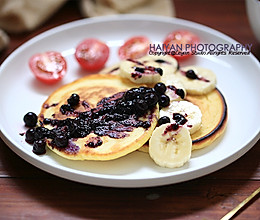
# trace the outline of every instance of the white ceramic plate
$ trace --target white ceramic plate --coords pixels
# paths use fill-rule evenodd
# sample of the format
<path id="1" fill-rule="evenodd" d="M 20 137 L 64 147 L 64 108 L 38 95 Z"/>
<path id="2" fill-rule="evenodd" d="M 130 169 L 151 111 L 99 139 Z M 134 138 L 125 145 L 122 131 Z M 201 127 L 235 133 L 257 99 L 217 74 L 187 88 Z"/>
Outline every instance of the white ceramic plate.
<path id="1" fill-rule="evenodd" d="M 226 99 L 228 107 L 229 116 L 227 128 L 225 134 L 213 144 L 205 149 L 193 152 L 191 160 L 184 167 L 176 169 L 159 168 L 149 157 L 149 155 L 141 152 L 135 152 L 117 160 L 105 162 L 81 161 L 70 161 L 62 158 L 49 151 L 44 156 L 38 156 L 32 153 L 32 146 L 26 143 L 20 133 L 26 131 L 22 118 L 28 111 L 39 112 L 42 104 L 50 93 L 62 85 L 72 81 L 85 75 L 76 62 L 73 55 L 76 45 L 85 38 L 90 37 L 98 38 L 108 44 L 111 49 L 111 54 L 107 64 L 108 65 L 118 62 L 117 49 L 128 38 L 135 35 L 146 35 L 155 43 L 162 42 L 168 32 L 178 29 L 187 29 L 197 34 L 203 43 L 238 43 L 220 32 L 198 24 L 183 20 L 163 17 L 126 15 L 81 20 L 63 25 L 43 33 L 27 42 L 10 55 L 1 66 L 0 73 L 0 121 L 1 137 L 13 151 L 30 163 L 41 169 L 61 177 L 79 182 L 103 186 L 124 187 L 141 187 L 162 185 L 180 182 L 199 177 L 217 170 L 229 164 L 239 158 L 253 146 L 259 138 L 260 120 L 259 114 L 260 110 L 260 73 L 260 65 L 253 55 L 243 56 L 195 56 L 182 65 L 191 64 L 203 66 L 212 70 L 216 73 L 218 81 L 218 87 Z M 32 54 L 52 50 L 61 52 L 66 57 L 68 64 L 68 73 L 62 82 L 52 86 L 47 86 L 35 80 L 28 67 L 28 59 Z"/>

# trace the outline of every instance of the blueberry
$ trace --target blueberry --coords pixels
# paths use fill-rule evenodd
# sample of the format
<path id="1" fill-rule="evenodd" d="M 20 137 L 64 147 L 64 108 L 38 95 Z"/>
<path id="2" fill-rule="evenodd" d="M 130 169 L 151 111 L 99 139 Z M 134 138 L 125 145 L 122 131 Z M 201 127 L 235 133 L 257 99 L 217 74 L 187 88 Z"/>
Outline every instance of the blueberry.
<path id="1" fill-rule="evenodd" d="M 96 144 L 97 146 L 101 146 L 103 142 L 101 139 L 98 139 Z"/>
<path id="2" fill-rule="evenodd" d="M 135 97 L 134 101 L 140 100 L 143 100 L 144 98 L 144 94 L 140 93 L 137 93 L 136 98 Z"/>
<path id="3" fill-rule="evenodd" d="M 166 87 L 164 83 L 157 83 L 154 87 L 155 91 L 160 94 L 164 94 L 166 90 Z"/>
<path id="4" fill-rule="evenodd" d="M 160 126 L 163 124 L 170 123 L 170 118 L 168 116 L 164 116 L 160 118 L 159 117 L 158 124 Z"/>
<path id="5" fill-rule="evenodd" d="M 143 73 L 145 72 L 145 69 L 140 67 L 135 67 L 134 69 L 136 72 Z"/>
<path id="6" fill-rule="evenodd" d="M 138 92 L 142 94 L 145 94 L 147 90 L 147 88 L 143 86 L 142 86 L 138 88 Z"/>
<path id="7" fill-rule="evenodd" d="M 95 139 L 94 140 L 87 143 L 86 145 L 91 148 L 94 148 L 102 145 L 103 141 L 99 138 Z"/>
<path id="8" fill-rule="evenodd" d="M 47 131 L 45 136 L 47 137 L 45 138 L 49 138 L 54 139 L 55 137 L 55 132 L 53 130 L 49 130 Z"/>
<path id="9" fill-rule="evenodd" d="M 185 75 L 186 73 L 186 77 L 190 78 L 191 79 L 197 79 L 198 77 L 195 72 L 191 69 L 191 70 L 186 71 Z"/>
<path id="10" fill-rule="evenodd" d="M 48 130 L 49 129 L 42 127 L 37 127 L 35 130 L 35 135 L 34 136 L 35 140 L 39 140 L 44 138 L 44 136 L 45 138 Z"/>
<path id="11" fill-rule="evenodd" d="M 74 93 L 73 93 L 67 101 L 69 105 L 70 103 L 71 106 L 75 106 L 78 105 L 78 104 L 80 100 L 80 98 L 78 94 Z"/>
<path id="12" fill-rule="evenodd" d="M 133 101 L 129 101 L 125 102 L 123 101 L 119 103 L 118 104 L 116 107 L 116 113 L 123 114 L 131 114 L 132 110 L 133 107 L 130 107 L 132 102 Z"/>
<path id="13" fill-rule="evenodd" d="M 33 153 L 38 154 L 36 155 L 40 155 L 46 153 L 46 143 L 44 139 L 40 139 L 42 140 L 36 140 L 33 144 Z"/>
<path id="14" fill-rule="evenodd" d="M 166 61 L 161 59 L 157 59 L 156 61 L 155 59 L 155 62 L 160 63 L 165 63 Z"/>
<path id="15" fill-rule="evenodd" d="M 23 119 L 25 123 L 26 126 L 31 127 L 35 127 L 37 123 L 37 120 L 38 118 L 36 114 L 32 112 L 28 112 L 24 117 Z"/>
<path id="16" fill-rule="evenodd" d="M 25 139 L 28 143 L 32 144 L 34 142 L 35 138 L 35 129 L 33 128 L 31 128 L 27 130 L 25 134 Z"/>
<path id="17" fill-rule="evenodd" d="M 156 68 L 155 71 L 158 72 L 162 77 L 163 73 L 163 70 L 160 68 Z"/>
<path id="18" fill-rule="evenodd" d="M 170 102 L 170 98 L 166 95 L 164 95 L 164 94 L 160 96 L 159 101 L 159 106 L 161 107 L 165 107 L 169 106 Z"/>
<path id="19" fill-rule="evenodd" d="M 151 125 L 152 124 L 148 121 L 144 121 L 143 123 L 142 121 L 142 127 L 145 128 L 149 128 Z"/>
<path id="20" fill-rule="evenodd" d="M 92 112 L 92 117 L 95 118 L 99 118 L 97 117 L 101 116 L 101 112 L 97 111 L 98 112 Z"/>
<path id="21" fill-rule="evenodd" d="M 124 105 L 128 107 L 133 107 L 135 102 L 133 101 L 126 101 Z"/>
<path id="22" fill-rule="evenodd" d="M 83 130 L 79 127 L 78 127 L 72 131 L 70 135 L 70 137 L 75 138 L 82 138 L 86 136 L 90 133 L 90 128 L 87 130 L 88 129 L 84 130 Z M 65 147 L 68 145 L 66 144 L 63 146 Z"/>
<path id="23" fill-rule="evenodd" d="M 178 113 L 174 113 L 173 115 L 173 119 L 177 122 L 176 123 L 180 125 L 184 125 L 187 121 L 187 120 L 182 114 Z"/>
<path id="24" fill-rule="evenodd" d="M 135 93 L 139 93 L 139 88 L 133 88 L 129 90 L 132 91 Z"/>
<path id="25" fill-rule="evenodd" d="M 142 112 L 147 110 L 148 108 L 148 104 L 143 100 L 138 100 L 136 104 L 137 111 L 142 111 Z"/>
<path id="26" fill-rule="evenodd" d="M 179 129 L 179 124 L 175 123 L 174 123 L 170 125 L 170 130 L 171 130 L 175 131 Z"/>
<path id="27" fill-rule="evenodd" d="M 60 136 L 55 137 L 54 142 L 55 140 L 55 143 L 57 146 L 58 147 L 64 148 L 65 147 L 68 145 L 68 140 L 67 136 L 63 135 L 58 135 Z"/>
<path id="28" fill-rule="evenodd" d="M 36 129 L 36 133 L 42 133 L 44 136 L 48 131 L 48 129 L 44 127 L 37 127 Z"/>
<path id="29" fill-rule="evenodd" d="M 154 93 L 147 93 L 144 98 L 144 99 L 150 107 L 152 107 L 156 105 L 158 101 L 158 96 Z"/>
<path id="30" fill-rule="evenodd" d="M 136 97 L 136 93 L 132 90 L 128 90 L 125 94 L 124 97 L 126 101 L 130 101 L 134 99 Z"/>
<path id="31" fill-rule="evenodd" d="M 121 114 L 115 113 L 113 116 L 113 120 L 116 121 L 120 121 L 125 119 L 129 117 L 127 114 Z"/>
<path id="32" fill-rule="evenodd" d="M 44 118 L 43 123 L 46 124 L 51 124 L 51 122 L 52 120 L 48 118 Z"/>
<path id="33" fill-rule="evenodd" d="M 92 148 L 96 147 L 95 146 L 94 142 L 90 142 L 86 145 L 89 147 Z"/>
<path id="34" fill-rule="evenodd" d="M 60 110 L 62 114 L 66 114 L 66 112 L 73 112 L 74 110 L 70 104 L 63 104 L 60 108 Z"/>
<path id="35" fill-rule="evenodd" d="M 150 93 L 155 93 L 155 90 L 152 88 L 146 87 L 146 89 L 145 94 Z"/>
<path id="36" fill-rule="evenodd" d="M 65 126 L 66 125 L 66 121 L 64 120 L 57 120 L 56 125 L 59 127 Z"/>
<path id="37" fill-rule="evenodd" d="M 176 94 L 182 98 L 183 100 L 185 96 L 185 93 L 183 89 L 177 89 L 176 92 Z"/>
<path id="38" fill-rule="evenodd" d="M 91 117 L 92 115 L 91 111 L 87 111 L 85 112 L 81 112 L 79 115 L 80 118 L 82 119 L 86 119 Z"/>
<path id="39" fill-rule="evenodd" d="M 57 125 L 59 120 L 55 119 L 52 119 L 54 120 L 51 120 L 51 125 L 53 126 Z"/>

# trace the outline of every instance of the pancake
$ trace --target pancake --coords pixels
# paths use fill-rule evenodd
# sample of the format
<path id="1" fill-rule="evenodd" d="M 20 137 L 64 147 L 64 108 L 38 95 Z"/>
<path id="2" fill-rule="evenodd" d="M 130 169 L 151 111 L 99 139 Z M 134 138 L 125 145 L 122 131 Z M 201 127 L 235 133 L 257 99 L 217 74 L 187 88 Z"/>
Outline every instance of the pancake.
<path id="1" fill-rule="evenodd" d="M 226 102 L 223 96 L 219 90 L 217 88 L 211 92 L 205 95 L 192 95 L 194 96 L 187 95 L 186 99 L 199 107 L 202 113 L 202 126 L 198 131 L 191 135 L 192 139 L 192 150 L 200 149 L 210 145 L 212 143 L 219 137 L 222 135 L 225 130 L 227 122 L 228 115 Z"/>
<path id="2" fill-rule="evenodd" d="M 216 89 L 211 92 L 205 95 L 187 95 L 186 100 L 191 102 L 199 107 L 202 113 L 202 124 L 200 129 L 191 135 L 192 141 L 192 150 L 204 148 L 208 146 L 212 143 L 219 137 L 222 135 L 225 130 L 227 122 L 228 115 L 227 110 L 227 106 L 224 97 L 218 89 Z M 137 150 L 147 153 L 149 150 L 149 146 L 147 142 L 143 147 L 142 147 Z"/>
<path id="3" fill-rule="evenodd" d="M 50 125 L 42 122 L 47 118 L 53 120 L 62 120 L 79 117 L 80 113 L 91 111 L 91 109 L 97 106 L 101 106 L 115 98 L 114 94 L 120 94 L 130 88 L 137 87 L 136 84 L 131 83 L 130 81 L 124 80 L 117 76 L 96 74 L 94 75 L 88 76 L 66 85 L 60 88 L 51 94 L 47 100 L 43 103 L 39 118 L 41 125 L 49 129 L 55 128 L 54 124 Z M 151 126 L 147 128 L 141 127 L 134 127 L 130 126 L 121 132 L 122 131 L 114 131 L 108 135 L 98 135 L 92 132 L 84 137 L 69 139 L 68 145 L 62 148 L 55 145 L 51 139 L 47 139 L 47 144 L 48 148 L 64 158 L 75 160 L 112 160 L 123 156 L 140 148 L 150 137 L 157 123 L 158 111 L 157 105 L 153 110 L 149 111 L 146 115 L 137 119 L 141 121 L 150 121 Z M 75 107 L 74 111 L 63 115 L 60 109 L 62 105 L 66 104 L 68 99 L 72 93 L 78 94 L 80 98 L 79 104 Z M 88 143 L 102 143 L 100 146 L 94 147 Z M 110 96 L 111 97 L 100 102 L 102 99 Z"/>

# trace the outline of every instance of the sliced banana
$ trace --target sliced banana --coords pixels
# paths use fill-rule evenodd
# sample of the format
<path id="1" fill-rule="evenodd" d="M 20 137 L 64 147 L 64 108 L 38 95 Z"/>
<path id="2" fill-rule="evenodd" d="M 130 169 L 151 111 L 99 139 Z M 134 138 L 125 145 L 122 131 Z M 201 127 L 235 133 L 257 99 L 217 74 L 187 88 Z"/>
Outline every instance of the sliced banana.
<path id="1" fill-rule="evenodd" d="M 189 132 L 187 128 L 181 126 L 176 130 L 174 129 L 176 125 L 168 123 L 160 126 L 155 129 L 150 139 L 149 144 L 149 153 L 150 157 L 154 160 L 156 164 L 162 167 L 173 168 L 180 167 L 184 165 L 190 159 L 191 155 L 192 145 L 192 141 Z"/>
<path id="2" fill-rule="evenodd" d="M 186 101 L 174 101 L 167 107 L 161 109 L 160 112 L 160 117 L 167 116 L 171 119 L 171 123 L 176 123 L 181 124 L 189 130 L 190 134 L 192 134 L 196 132 L 196 131 L 200 129 L 202 120 L 202 114 L 198 106 L 197 106 L 190 102 Z"/>
<path id="3" fill-rule="evenodd" d="M 163 74 L 161 77 L 161 82 L 162 82 L 167 85 L 175 85 L 177 80 L 174 73 L 177 71 L 178 67 L 178 63 L 176 59 L 168 55 L 161 57 L 149 55 L 148 55 L 138 59 L 146 65 L 150 65 L 158 68 L 158 67 L 162 69 L 163 70 Z"/>
<path id="4" fill-rule="evenodd" d="M 119 75 L 125 78 L 127 78 L 131 81 L 138 84 L 146 83 L 147 84 L 154 84 L 160 81 L 161 77 L 163 74 L 163 70 L 160 68 L 155 67 L 150 65 L 151 64 L 148 65 L 140 61 L 136 60 L 128 59 L 129 60 L 125 60 L 120 63 L 120 71 Z"/>
<path id="5" fill-rule="evenodd" d="M 182 82 L 188 94 L 195 95 L 203 95 L 208 93 L 213 90 L 216 86 L 216 75 L 210 70 L 202 67 L 192 66 L 188 66 L 182 68 L 175 73 L 176 77 Z M 188 73 L 189 70 L 189 75 Z"/>

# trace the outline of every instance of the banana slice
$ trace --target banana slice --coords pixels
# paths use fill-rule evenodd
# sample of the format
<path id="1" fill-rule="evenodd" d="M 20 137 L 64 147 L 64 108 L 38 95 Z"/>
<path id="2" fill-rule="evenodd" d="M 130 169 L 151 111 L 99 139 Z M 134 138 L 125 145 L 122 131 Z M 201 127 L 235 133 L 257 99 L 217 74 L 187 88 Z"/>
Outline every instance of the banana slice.
<path id="1" fill-rule="evenodd" d="M 172 124 L 168 123 L 160 126 L 155 129 L 150 139 L 149 144 L 149 151 L 150 157 L 154 160 L 156 164 L 162 167 L 173 168 L 180 167 L 184 165 L 190 159 L 191 155 L 192 145 L 192 141 L 188 129 L 177 124 Z"/>
<path id="2" fill-rule="evenodd" d="M 163 74 L 163 69 L 159 68 L 149 65 L 137 60 L 128 59 L 123 61 L 120 64 L 120 76 L 127 78 L 131 81 L 138 84 L 146 83 L 147 84 L 154 84 L 160 81 L 161 77 Z"/>
<path id="3" fill-rule="evenodd" d="M 163 70 L 163 74 L 160 81 L 167 85 L 175 84 L 176 81 L 175 78 L 174 74 L 178 68 L 178 63 L 176 59 L 168 55 L 161 57 L 148 55 L 139 59 L 139 61 L 143 62 L 146 66 L 147 65 L 153 66 L 157 68 L 161 68 Z"/>
<path id="4" fill-rule="evenodd" d="M 168 55 L 161 57 L 148 55 L 138 59 L 142 62 L 146 64 L 144 65 L 150 65 L 155 67 L 160 68 L 163 70 L 163 74 L 161 77 L 161 82 L 162 82 L 166 85 L 177 85 L 179 82 L 174 73 L 177 71 L 178 67 L 178 63 L 176 59 Z"/>
<path id="5" fill-rule="evenodd" d="M 214 73 L 210 70 L 202 67 L 192 66 L 186 66 L 188 67 L 184 67 L 180 70 L 175 73 L 176 77 L 182 82 L 188 94 L 195 95 L 203 95 L 208 93 L 212 91 L 216 86 L 216 77 Z"/>
<path id="6" fill-rule="evenodd" d="M 160 112 L 160 117 L 167 116 L 171 119 L 171 123 L 175 123 L 180 124 L 187 128 L 191 134 L 195 133 L 196 131 L 200 129 L 201 124 L 202 120 L 202 114 L 198 106 L 195 105 L 190 102 L 186 101 L 174 101 L 167 107 L 161 109 Z"/>

